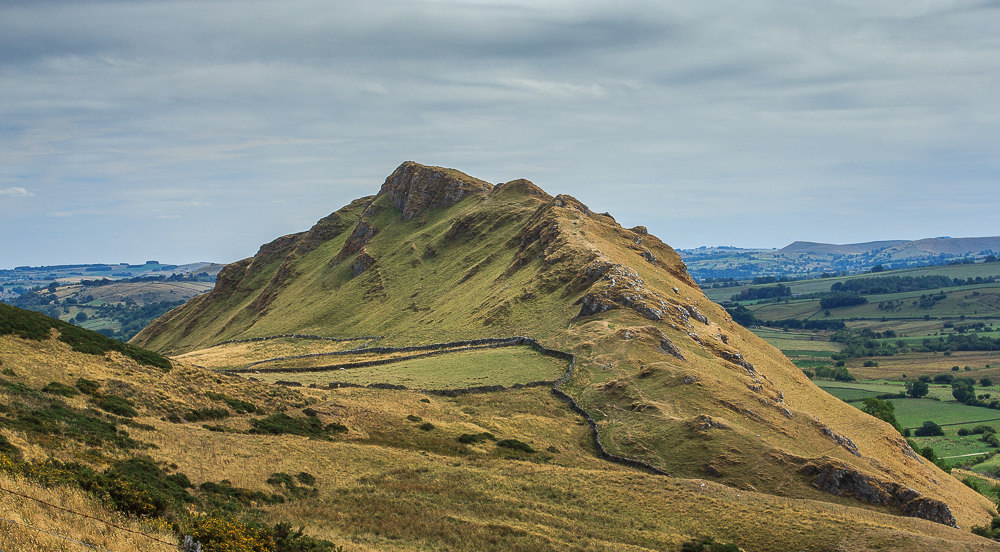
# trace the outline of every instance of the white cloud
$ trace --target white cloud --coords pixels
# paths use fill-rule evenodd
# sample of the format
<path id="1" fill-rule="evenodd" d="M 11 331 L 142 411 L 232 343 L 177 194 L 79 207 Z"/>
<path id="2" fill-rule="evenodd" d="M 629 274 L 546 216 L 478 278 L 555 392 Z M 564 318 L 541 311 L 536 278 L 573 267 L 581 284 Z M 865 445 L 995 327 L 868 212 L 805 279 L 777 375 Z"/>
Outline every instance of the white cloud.
<path id="1" fill-rule="evenodd" d="M 22 187 L 9 187 L 7 188 L 0 188 L 0 197 L 31 197 L 35 195 L 34 193 Z"/>

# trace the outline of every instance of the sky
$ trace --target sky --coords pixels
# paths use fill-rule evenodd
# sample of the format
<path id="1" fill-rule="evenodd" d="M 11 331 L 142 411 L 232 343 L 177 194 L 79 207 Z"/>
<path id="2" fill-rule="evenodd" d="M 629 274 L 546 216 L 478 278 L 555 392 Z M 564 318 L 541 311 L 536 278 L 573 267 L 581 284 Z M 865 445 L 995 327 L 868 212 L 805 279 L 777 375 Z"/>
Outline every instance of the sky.
<path id="1" fill-rule="evenodd" d="M 403 160 L 450 167 L 494 183 L 525 177 L 552 194 L 570 194 L 628 227 L 641 224 L 676 249 L 710 245 L 781 247 L 796 240 L 839 243 L 946 236 L 960 237 L 1000 235 L 1000 2 L 950 1 L 713 2 L 481 1 L 381 0 L 377 2 L 213 0 L 0 1 L 0 267 L 103 262 L 229 262 L 253 255 L 262 243 L 304 229 L 357 197 L 373 194 Z"/>

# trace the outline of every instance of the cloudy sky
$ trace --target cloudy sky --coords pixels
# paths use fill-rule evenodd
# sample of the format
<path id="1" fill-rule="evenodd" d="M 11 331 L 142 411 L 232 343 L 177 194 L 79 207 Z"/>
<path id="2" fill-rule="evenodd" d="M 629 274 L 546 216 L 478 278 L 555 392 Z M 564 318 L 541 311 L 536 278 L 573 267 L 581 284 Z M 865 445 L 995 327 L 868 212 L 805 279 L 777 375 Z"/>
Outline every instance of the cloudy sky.
<path id="1" fill-rule="evenodd" d="M 525 177 L 552 193 L 569 193 L 627 226 L 642 224 L 676 248 L 716 245 L 778 248 L 796 239 L 837 243 L 942 236 L 1000 235 L 1000 2 L 661 2 L 381 0 L 377 2 L 212 0 L 0 1 L 0 267 L 86 262 L 227 262 L 248 256 L 273 237 L 301 230 L 355 198 L 374 192 L 402 160 L 452 167 L 494 183 Z"/>

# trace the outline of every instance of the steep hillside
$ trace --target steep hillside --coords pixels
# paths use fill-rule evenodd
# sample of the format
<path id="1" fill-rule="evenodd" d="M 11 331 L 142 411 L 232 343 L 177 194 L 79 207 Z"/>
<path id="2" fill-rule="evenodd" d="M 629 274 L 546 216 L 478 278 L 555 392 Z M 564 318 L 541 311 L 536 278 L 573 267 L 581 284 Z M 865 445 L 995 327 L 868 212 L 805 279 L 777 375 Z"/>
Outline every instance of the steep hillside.
<path id="1" fill-rule="evenodd" d="M 398 346 L 491 337 L 528 336 L 548 347 L 575 354 L 575 371 L 559 387 L 591 418 L 608 453 L 648 464 L 652 470 L 679 477 L 705 477 L 737 489 L 866 508 L 964 527 L 985 523 L 996 510 L 991 503 L 916 455 L 891 427 L 822 392 L 776 350 L 736 324 L 695 286 L 676 252 L 641 227 L 623 229 L 610 215 L 595 213 L 569 195 L 550 196 L 529 181 L 518 180 L 493 186 L 453 170 L 404 163 L 387 179 L 377 195 L 358 200 L 318 222 L 310 231 L 282 237 L 262 247 L 256 256 L 227 266 L 219 275 L 215 289 L 158 319 L 132 342 L 173 355 L 205 349 L 227 340 L 300 333 L 334 337 L 382 336 Z"/>
<path id="2" fill-rule="evenodd" d="M 738 545 L 743 550 L 863 551 L 868 550 L 997 550 L 995 543 L 942 524 L 839 504 L 777 497 L 697 479 L 667 478 L 600 459 L 580 414 L 545 388 L 448 396 L 389 389 L 292 390 L 231 377 L 175 361 L 169 369 L 140 363 L 120 354 L 75 351 L 55 333 L 33 339 L 35 314 L 0 307 L 0 510 L 0 549 L 26 552 L 54 550 L 75 539 L 108 550 L 174 550 L 180 534 L 195 534 L 207 552 L 242 550 L 292 552 L 450 550 L 678 550 L 683 543 L 704 537 Z M 274 525 L 280 522 L 305 527 L 305 535 Z M 104 410 L 112 404 L 130 405 L 133 412 Z"/>

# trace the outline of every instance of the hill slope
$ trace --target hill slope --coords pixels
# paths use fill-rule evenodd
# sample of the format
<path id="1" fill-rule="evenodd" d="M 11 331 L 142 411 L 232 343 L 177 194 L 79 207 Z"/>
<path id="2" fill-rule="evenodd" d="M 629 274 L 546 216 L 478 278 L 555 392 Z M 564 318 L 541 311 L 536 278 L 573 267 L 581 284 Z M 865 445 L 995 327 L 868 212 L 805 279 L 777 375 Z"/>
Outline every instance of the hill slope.
<path id="1" fill-rule="evenodd" d="M 330 551 L 334 546 L 309 546 L 299 538 L 268 544 L 260 529 L 282 520 L 350 551 L 469 550 L 675 550 L 693 538 L 706 536 L 750 550 L 881 550 L 888 545 L 897 550 L 997 550 L 996 543 L 938 523 L 825 502 L 782 498 L 695 479 L 667 478 L 600 460 L 579 414 L 543 388 L 450 397 L 389 389 L 292 390 L 234 378 L 175 361 L 168 371 L 118 354 L 75 351 L 56 336 L 65 325 L 49 320 L 52 336 L 33 338 L 40 316 L 0 305 L 0 509 L 0 548 L 27 552 L 53 550 L 70 538 L 113 550 L 174 550 L 171 525 L 199 537 L 207 550 Z M 135 412 L 114 414 L 104 410 L 110 397 L 127 400 Z M 164 513 L 136 513 L 136 505 L 166 506 Z M 529 451 L 500 446 L 504 442 L 530 443 L 540 450 Z M 326 436 L 315 428 L 343 426 Z M 198 419 L 215 411 L 211 425 Z M 178 496 L 170 497 L 156 491 L 168 489 Z"/>
<path id="2" fill-rule="evenodd" d="M 612 454 L 634 459 L 673 476 L 709 477 L 728 486 L 783 496 L 854 505 L 966 527 L 986 522 L 996 509 L 986 500 L 915 454 L 891 427 L 822 392 L 776 350 L 736 324 L 694 284 L 676 252 L 640 227 L 624 229 L 609 215 L 595 213 L 569 195 L 550 196 L 528 181 L 518 180 L 493 186 L 453 170 L 404 163 L 386 180 L 377 196 L 362 198 L 323 219 L 307 232 L 282 237 L 262 247 L 256 256 L 227 266 L 219 275 L 215 289 L 158 319 L 132 341 L 167 354 L 187 353 L 233 339 L 304 333 L 336 337 L 380 335 L 400 345 L 522 335 L 575 355 L 575 372 L 561 387 L 594 422 L 604 447 Z"/>

